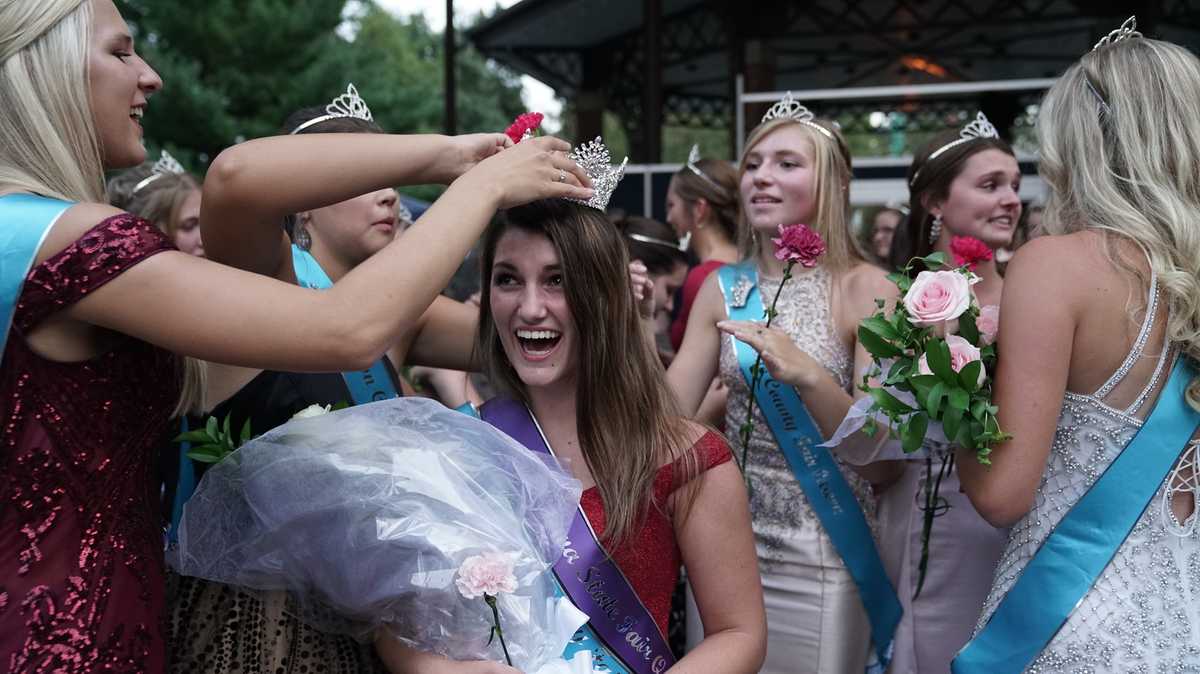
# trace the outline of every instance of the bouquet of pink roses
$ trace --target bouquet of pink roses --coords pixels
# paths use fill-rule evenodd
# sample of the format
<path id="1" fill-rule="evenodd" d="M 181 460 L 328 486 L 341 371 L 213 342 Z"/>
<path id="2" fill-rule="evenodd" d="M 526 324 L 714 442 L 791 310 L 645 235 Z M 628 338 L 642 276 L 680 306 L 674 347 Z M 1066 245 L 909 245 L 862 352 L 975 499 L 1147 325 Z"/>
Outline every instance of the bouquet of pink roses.
<path id="1" fill-rule="evenodd" d="M 859 388 L 869 395 L 870 405 L 860 416 L 863 431 L 871 437 L 879 430 L 880 421 L 886 420 L 889 434 L 899 439 L 903 452 L 910 454 L 931 445 L 940 450 L 925 454 L 926 475 L 923 502 L 922 550 L 916 594 L 921 592 L 928 561 L 929 541 L 934 517 L 946 508 L 939 494 L 941 481 L 954 469 L 953 445 L 973 450 L 979 463 L 988 464 L 993 445 L 1009 437 L 1000 429 L 996 416 L 998 409 L 992 402 L 992 376 L 995 365 L 999 307 L 979 307 L 970 287 L 980 279 L 971 271 L 978 261 L 990 258 L 990 251 L 979 241 L 964 238 L 952 242 L 958 267 L 950 267 L 944 253 L 935 253 L 919 260 L 926 269 L 912 277 L 914 262 L 889 277 L 902 292 L 902 301 L 889 313 L 880 299 L 877 312 L 860 323 L 857 337 L 873 358 L 873 365 L 864 375 Z M 941 464 L 934 472 L 935 453 Z"/>

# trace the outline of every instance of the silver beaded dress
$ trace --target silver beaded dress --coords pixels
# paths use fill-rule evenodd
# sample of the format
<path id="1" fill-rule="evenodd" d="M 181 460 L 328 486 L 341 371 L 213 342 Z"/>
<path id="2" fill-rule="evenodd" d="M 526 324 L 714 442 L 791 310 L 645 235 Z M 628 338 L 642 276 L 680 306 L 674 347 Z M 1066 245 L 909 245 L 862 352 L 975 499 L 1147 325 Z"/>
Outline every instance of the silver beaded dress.
<path id="1" fill-rule="evenodd" d="M 768 623 L 768 649 L 762 672 L 785 674 L 804 672 L 842 674 L 863 672 L 868 658 L 870 628 L 856 586 L 789 467 L 762 414 L 756 407 L 747 463 L 752 518 L 763 585 Z M 784 287 L 777 306 L 778 315 L 771 325 L 785 331 L 803 350 L 827 368 L 842 387 L 850 388 L 854 360 L 835 332 L 831 312 L 832 276 L 822 265 L 810 270 L 800 270 Z M 720 373 L 729 389 L 726 424 L 740 460 L 741 451 L 736 434 L 746 417 L 750 391 L 738 365 L 731 336 L 721 340 Z M 875 528 L 875 507 L 870 485 L 838 461 L 838 465 L 862 507 L 869 523 Z M 765 306 L 770 306 L 781 280 L 759 276 L 759 290 Z"/>
<path id="2" fill-rule="evenodd" d="M 1181 458 L 1103 573 L 1027 671 L 1042 673 L 1126 672 L 1135 673 L 1200 672 L 1200 539 L 1194 514 L 1180 523 L 1169 508 L 1171 494 L 1186 490 L 1199 497 L 1194 470 L 1197 448 L 1192 442 L 1181 449 Z M 982 627 L 1050 533 L 1135 435 L 1153 407 L 1152 397 L 1172 365 L 1171 349 L 1148 356 L 1159 361 L 1152 377 L 1128 407 L 1118 410 L 1105 401 L 1143 355 L 1153 325 L 1158 296 L 1156 279 L 1152 279 L 1147 319 L 1128 357 L 1107 383 L 1090 396 L 1066 392 L 1048 462 L 1030 512 L 1014 526 L 976 630 Z"/>

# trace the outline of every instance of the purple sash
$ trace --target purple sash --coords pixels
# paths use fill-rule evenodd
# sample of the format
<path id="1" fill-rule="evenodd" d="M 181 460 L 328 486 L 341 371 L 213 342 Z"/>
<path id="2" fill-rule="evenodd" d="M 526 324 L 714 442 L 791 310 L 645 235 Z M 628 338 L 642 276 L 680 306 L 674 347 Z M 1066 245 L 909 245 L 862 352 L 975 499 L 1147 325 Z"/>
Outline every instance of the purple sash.
<path id="1" fill-rule="evenodd" d="M 563 555 L 552 568 L 564 592 L 578 608 L 589 616 L 588 626 L 611 654 L 615 656 L 631 671 L 644 674 L 659 674 L 675 664 L 675 659 L 656 623 L 621 571 L 599 543 L 580 505 L 571 527 Z M 482 406 L 480 412 L 481 418 L 506 433 L 532 451 L 554 455 L 531 413 L 522 403 L 506 398 L 495 398 Z"/>

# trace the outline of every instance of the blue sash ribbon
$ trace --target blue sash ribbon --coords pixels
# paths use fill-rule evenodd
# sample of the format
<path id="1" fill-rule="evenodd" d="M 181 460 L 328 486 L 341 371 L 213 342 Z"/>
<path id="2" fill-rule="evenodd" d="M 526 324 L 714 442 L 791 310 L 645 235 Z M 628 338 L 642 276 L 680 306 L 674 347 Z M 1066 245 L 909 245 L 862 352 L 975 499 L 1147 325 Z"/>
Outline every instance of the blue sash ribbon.
<path id="1" fill-rule="evenodd" d="M 342 372 L 342 376 L 351 396 L 353 404 L 358 405 L 398 397 L 400 397 L 393 382 L 387 366 L 381 358 L 365 371 Z M 299 284 L 304 287 L 314 289 L 327 289 L 332 287 L 333 283 L 313 256 L 307 251 L 297 246 L 292 245 L 293 266 Z"/>
<path id="2" fill-rule="evenodd" d="M 1200 426 L 1200 414 L 1186 403 L 1185 393 L 1197 370 L 1180 355 L 1151 414 L 1136 435 L 1057 525 L 994 611 L 984 628 L 962 649 L 952 663 L 953 674 L 1014 674 L 1024 671 L 1055 636 L 1118 551 L 1179 458 L 1186 442 Z"/>
<path id="3" fill-rule="evenodd" d="M 32 268 L 37 253 L 50 230 L 64 212 L 74 204 L 64 201 L 26 194 L 11 194 L 0 198 L 0 329 L 0 360 L 2 358 L 20 294 L 26 277 Z"/>
<path id="4" fill-rule="evenodd" d="M 869 619 L 876 662 L 870 663 L 867 672 L 884 671 L 890 661 L 893 637 L 903 610 L 879 557 L 869 526 L 858 502 L 828 449 L 820 447 L 823 438 L 795 389 L 772 379 L 764 366 L 755 391 L 756 401 L 792 471 L 855 583 Z M 764 304 L 759 292 L 755 267 L 751 264 L 727 265 L 717 269 L 730 320 L 761 321 L 765 318 Z M 748 345 L 730 337 L 743 375 L 749 386 L 753 380 L 752 368 L 758 354 Z"/>
<path id="5" fill-rule="evenodd" d="M 553 567 L 559 590 L 589 617 L 589 621 L 577 631 L 564 651 L 564 658 L 569 659 L 580 650 L 591 650 L 595 668 L 623 674 L 660 674 L 675 664 L 675 659 L 658 626 L 624 575 L 599 542 L 580 506 L 570 528 L 563 554 Z M 529 409 L 519 402 L 504 398 L 495 398 L 482 406 L 480 417 L 513 438 L 532 451 L 554 456 Z"/>

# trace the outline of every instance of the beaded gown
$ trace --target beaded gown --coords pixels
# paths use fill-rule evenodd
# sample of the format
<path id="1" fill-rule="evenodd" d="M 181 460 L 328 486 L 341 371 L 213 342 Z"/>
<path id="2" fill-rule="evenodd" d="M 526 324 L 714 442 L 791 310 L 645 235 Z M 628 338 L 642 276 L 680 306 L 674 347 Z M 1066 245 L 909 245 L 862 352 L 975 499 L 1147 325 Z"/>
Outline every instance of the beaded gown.
<path id="1" fill-rule="evenodd" d="M 1181 449 L 1181 458 L 1104 571 L 1027 672 L 1137 672 L 1154 673 L 1200 671 L 1200 537 L 1195 513 L 1181 524 L 1170 510 L 1168 498 L 1179 490 L 1199 496 L 1193 471 L 1198 449 L 1194 442 Z M 982 628 L 1049 534 L 1133 438 L 1151 409 L 1172 362 L 1170 348 L 1160 354 L 1143 354 L 1156 317 L 1157 282 L 1152 276 L 1148 316 L 1130 354 L 1114 375 L 1098 391 L 1088 395 L 1066 392 L 1048 461 L 1030 512 L 1015 525 L 999 565 L 977 629 Z M 1121 388 L 1132 367 L 1145 357 L 1158 359 L 1157 367 L 1135 396 L 1128 396 L 1143 382 L 1131 381 Z M 1115 390 L 1133 402 L 1120 410 L 1114 407 Z"/>
<path id="2" fill-rule="evenodd" d="M 0 627 L 0 670 L 12 672 L 161 672 L 164 666 L 163 611 L 163 523 L 159 508 L 157 451 L 180 390 L 178 363 L 173 354 L 131 337 L 108 332 L 106 351 L 82 362 L 57 362 L 42 358 L 25 340 L 43 322 L 143 260 L 174 247 L 155 226 L 126 213 L 102 221 L 67 248 L 35 266 L 28 275 L 17 306 L 0 373 L 0 435 Z"/>
<path id="3" fill-rule="evenodd" d="M 810 672 L 821 674 L 851 674 L 865 671 L 870 643 L 870 627 L 856 585 L 791 470 L 760 411 L 756 405 L 746 470 L 750 487 L 750 505 L 763 586 L 768 625 L 767 656 L 761 672 L 787 674 Z M 772 324 L 787 333 L 800 348 L 826 367 L 842 387 L 850 388 L 854 358 L 835 333 L 831 305 L 833 276 L 824 266 L 818 266 L 809 271 L 796 273 L 786 285 L 777 305 L 778 316 Z M 729 389 L 726 428 L 738 429 L 746 417 L 750 389 L 739 368 L 731 337 L 721 336 L 720 373 Z M 839 460 L 838 465 L 861 505 L 868 522 L 875 528 L 875 505 L 870 485 Z M 759 275 L 759 293 L 767 305 L 779 290 L 780 280 Z"/>

